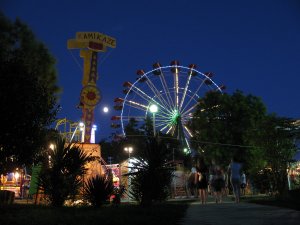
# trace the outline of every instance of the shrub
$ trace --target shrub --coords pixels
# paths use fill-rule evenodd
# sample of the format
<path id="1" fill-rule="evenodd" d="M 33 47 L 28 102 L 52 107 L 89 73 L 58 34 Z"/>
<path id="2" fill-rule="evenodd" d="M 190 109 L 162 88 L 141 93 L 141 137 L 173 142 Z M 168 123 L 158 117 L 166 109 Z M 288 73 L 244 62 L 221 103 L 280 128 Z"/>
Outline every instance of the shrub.
<path id="1" fill-rule="evenodd" d="M 144 149 L 142 149 L 143 153 L 143 157 L 137 157 L 131 168 L 131 172 L 126 175 L 131 177 L 131 181 L 129 194 L 141 204 L 141 205 L 146 206 L 152 205 L 153 202 L 158 201 L 160 202 L 165 200 L 169 195 L 169 187 L 171 182 L 172 176 L 173 168 L 165 162 L 168 154 L 168 150 L 166 145 L 160 140 L 156 138 L 151 138 L 146 139 L 146 145 Z"/>
<path id="2" fill-rule="evenodd" d="M 48 199 L 53 206 L 62 206 L 66 200 L 74 198 L 77 193 L 78 195 L 79 189 L 82 185 L 82 176 L 86 170 L 84 166 L 91 158 L 84 153 L 80 148 L 71 144 L 66 145 L 65 140 L 60 137 L 58 137 L 56 141 L 54 150 L 50 152 L 50 163 L 49 160 L 48 155 L 45 156 L 45 160 L 43 166 L 39 179 L 39 185 L 43 190 Z"/>
<path id="3" fill-rule="evenodd" d="M 110 196 L 113 194 L 114 188 L 112 180 L 108 177 L 98 175 L 94 177 L 93 177 L 87 181 L 87 182 L 84 189 L 84 196 L 85 200 L 89 201 L 93 206 L 98 207 L 99 207 L 108 201 L 109 201 Z"/>

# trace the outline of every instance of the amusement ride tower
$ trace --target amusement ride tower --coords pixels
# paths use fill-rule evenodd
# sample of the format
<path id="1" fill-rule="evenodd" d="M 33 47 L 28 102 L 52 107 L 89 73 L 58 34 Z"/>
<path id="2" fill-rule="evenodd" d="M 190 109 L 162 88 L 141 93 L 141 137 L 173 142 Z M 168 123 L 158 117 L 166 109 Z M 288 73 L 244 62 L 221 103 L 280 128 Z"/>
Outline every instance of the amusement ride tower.
<path id="1" fill-rule="evenodd" d="M 81 120 L 84 125 L 82 129 L 84 134 L 83 143 L 93 143 L 92 137 L 93 135 L 94 109 L 101 99 L 100 91 L 97 87 L 96 83 L 98 79 L 97 65 L 98 61 L 98 52 L 105 52 L 107 47 L 116 48 L 116 40 L 113 38 L 98 32 L 76 32 L 76 39 L 70 39 L 67 43 L 68 49 L 80 49 L 80 57 L 83 58 L 83 63 L 84 65 L 83 70 L 82 89 L 80 95 L 80 102 L 78 106 L 82 109 L 82 116 Z"/>

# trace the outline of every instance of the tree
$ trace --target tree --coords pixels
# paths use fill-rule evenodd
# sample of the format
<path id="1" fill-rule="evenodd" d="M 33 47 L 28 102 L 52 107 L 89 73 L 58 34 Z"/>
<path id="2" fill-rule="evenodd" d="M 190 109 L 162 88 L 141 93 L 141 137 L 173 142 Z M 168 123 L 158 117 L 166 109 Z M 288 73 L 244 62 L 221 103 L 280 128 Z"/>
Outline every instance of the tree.
<path id="1" fill-rule="evenodd" d="M 13 159 L 13 164 L 20 166 L 24 164 L 29 165 L 33 162 L 36 156 L 45 145 L 45 137 L 47 133 L 47 127 L 52 123 L 55 118 L 57 110 L 57 98 L 58 88 L 56 81 L 55 61 L 46 48 L 41 42 L 37 41 L 30 29 L 18 19 L 14 22 L 9 21 L 4 15 L 0 13 L 0 112 L 2 129 L 0 131 L 0 171 L 7 170 Z"/>
<path id="2" fill-rule="evenodd" d="M 116 138 L 117 134 L 113 133 L 111 137 L 107 140 L 104 139 L 100 141 L 102 158 L 103 157 L 107 162 L 110 162 L 109 157 L 111 157 L 111 161 L 114 162 L 121 162 L 128 159 L 128 155 L 129 154 L 124 151 L 124 147 L 128 145 L 134 146 L 135 149 L 140 149 L 143 145 L 145 137 L 145 133 L 144 130 L 138 127 L 138 122 L 133 118 L 131 118 L 125 128 L 126 136 L 126 138 L 122 137 L 123 138 Z M 136 150 L 133 154 L 133 156 L 137 154 Z"/>
<path id="3" fill-rule="evenodd" d="M 143 146 L 145 135 L 145 133 L 138 126 L 138 122 L 133 118 L 131 118 L 125 128 L 126 136 L 127 137 L 120 136 L 113 132 L 109 139 L 104 139 L 99 142 L 101 146 L 101 154 L 104 159 L 108 162 L 114 162 L 116 163 L 121 162 L 128 159 L 128 155 L 129 154 L 124 151 L 124 147 L 128 145 L 134 146 L 135 149 L 139 149 Z M 139 154 L 135 151 L 134 150 L 133 155 Z"/>
<path id="4" fill-rule="evenodd" d="M 251 163 L 255 163 L 254 157 L 258 155 L 252 155 L 251 140 L 258 132 L 257 128 L 260 123 L 266 114 L 266 109 L 260 98 L 250 95 L 245 96 L 241 91 L 235 91 L 232 95 L 226 94 L 222 94 L 218 92 L 209 92 L 204 98 L 199 100 L 198 106 L 189 125 L 194 135 L 192 139 L 192 146 L 196 149 L 208 159 L 215 159 L 220 165 L 225 166 L 229 163 L 234 154 L 239 154 L 240 160 L 245 162 L 245 169 L 252 167 Z M 249 158 L 253 159 L 250 162 Z"/>
<path id="5" fill-rule="evenodd" d="M 283 195 L 287 189 L 287 164 L 292 157 L 295 151 L 294 137 L 295 131 L 293 123 L 294 121 L 290 119 L 266 114 L 266 109 L 261 100 L 257 97 L 250 95 L 245 96 L 241 91 L 236 91 L 231 95 L 212 92 L 208 93 L 203 99 L 200 99 L 197 109 L 190 124 L 191 129 L 195 134 L 192 140 L 193 146 L 208 159 L 214 158 L 217 162 L 223 166 L 227 165 L 231 157 L 238 155 L 243 164 L 243 168 L 251 179 L 262 186 L 266 189 L 266 182 L 260 182 L 260 177 L 268 178 L 267 182 L 273 191 Z"/>
<path id="6" fill-rule="evenodd" d="M 53 206 L 62 206 L 65 200 L 73 198 L 78 192 L 80 187 L 82 187 L 82 177 L 86 171 L 85 164 L 93 159 L 86 155 L 80 147 L 73 144 L 72 143 L 66 144 L 65 139 L 58 136 L 54 144 L 54 149 L 49 149 L 49 151 L 45 153 L 44 161 L 42 166 L 42 170 L 39 179 L 39 186 L 41 187 Z"/>
<path id="7" fill-rule="evenodd" d="M 118 135 L 113 133 L 108 139 L 102 139 L 99 143 L 99 144 L 101 147 L 101 156 L 107 163 L 112 164 L 121 162 L 127 159 L 128 157 L 129 156 L 125 154 L 124 151 L 121 151 L 122 147 L 123 139 L 121 138 L 116 138 L 117 136 Z"/>
<path id="8" fill-rule="evenodd" d="M 272 114 L 265 117 L 260 126 L 260 135 L 255 139 L 256 143 L 260 147 L 263 158 L 265 161 L 264 167 L 267 168 L 269 179 L 270 191 L 278 194 L 283 197 L 287 192 L 288 188 L 287 181 L 287 169 L 288 163 L 292 158 L 296 152 L 296 148 L 293 134 L 295 130 L 295 126 L 293 124 L 294 120 L 288 118 L 280 117 Z"/>

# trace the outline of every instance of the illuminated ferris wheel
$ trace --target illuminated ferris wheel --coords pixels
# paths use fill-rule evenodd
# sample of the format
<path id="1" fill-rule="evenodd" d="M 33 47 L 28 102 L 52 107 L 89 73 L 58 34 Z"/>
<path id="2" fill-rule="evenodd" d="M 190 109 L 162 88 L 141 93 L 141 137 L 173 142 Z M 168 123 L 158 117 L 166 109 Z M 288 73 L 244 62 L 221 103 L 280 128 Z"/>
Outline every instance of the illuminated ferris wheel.
<path id="1" fill-rule="evenodd" d="M 213 74 L 209 72 L 202 73 L 196 69 L 196 65 L 192 64 L 187 67 L 179 65 L 179 61 L 172 61 L 170 66 L 163 66 L 159 63 L 155 63 L 152 70 L 145 72 L 142 70 L 137 70 L 137 78 L 135 82 L 123 82 L 125 98 L 117 98 L 114 100 L 115 104 L 114 109 L 121 111 L 120 116 L 113 116 L 112 119 L 115 122 L 111 126 L 116 128 L 120 127 L 123 135 L 126 135 L 125 128 L 128 123 L 131 119 L 143 123 L 148 116 L 153 120 L 154 131 L 167 134 L 174 136 L 182 142 L 189 149 L 188 139 L 193 135 L 186 125 L 188 121 L 192 118 L 193 112 L 198 104 L 200 98 L 204 96 L 206 92 L 211 91 L 221 92 L 225 87 L 224 85 L 218 86 L 212 79 Z"/>

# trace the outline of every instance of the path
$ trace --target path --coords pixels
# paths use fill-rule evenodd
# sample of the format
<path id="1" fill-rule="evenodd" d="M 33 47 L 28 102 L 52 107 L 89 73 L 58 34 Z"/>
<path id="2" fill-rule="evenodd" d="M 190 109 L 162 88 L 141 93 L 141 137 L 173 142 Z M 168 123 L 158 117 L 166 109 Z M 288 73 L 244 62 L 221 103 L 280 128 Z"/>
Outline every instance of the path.
<path id="1" fill-rule="evenodd" d="M 236 204 L 229 200 L 225 200 L 225 202 L 220 204 L 213 203 L 212 201 L 205 205 L 201 205 L 200 202 L 193 202 L 189 207 L 186 213 L 186 217 L 184 219 L 181 224 L 184 225 L 296 225 L 300 224 L 300 211 L 289 209 L 270 206 L 261 205 L 248 203 L 244 203 Z"/>

